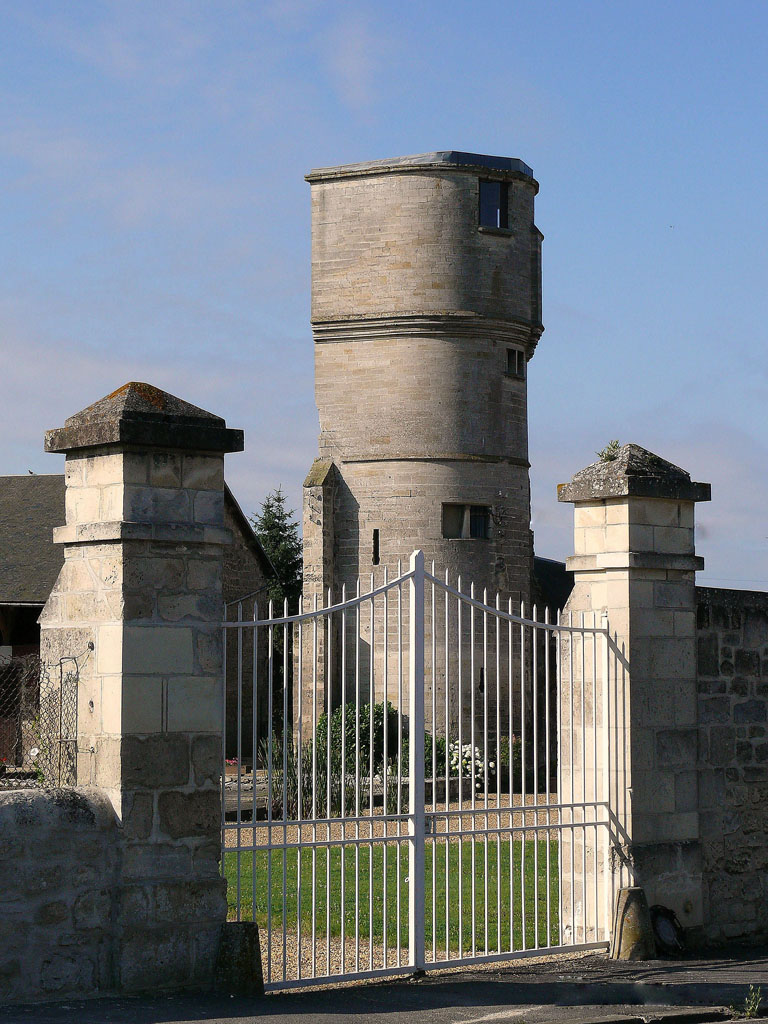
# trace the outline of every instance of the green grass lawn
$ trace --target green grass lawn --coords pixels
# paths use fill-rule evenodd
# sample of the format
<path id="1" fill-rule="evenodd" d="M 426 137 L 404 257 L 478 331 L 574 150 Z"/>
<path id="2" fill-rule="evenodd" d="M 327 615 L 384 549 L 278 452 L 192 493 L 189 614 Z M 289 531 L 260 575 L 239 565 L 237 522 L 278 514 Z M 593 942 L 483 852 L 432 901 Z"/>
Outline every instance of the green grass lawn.
<path id="1" fill-rule="evenodd" d="M 459 871 L 459 843 L 449 843 L 446 865 L 446 842 L 427 842 L 425 881 L 426 909 L 426 947 L 431 950 L 434 938 L 438 952 L 446 947 L 446 915 L 450 951 L 459 950 L 459 925 L 462 929 L 461 949 L 471 948 L 473 917 L 476 949 L 484 949 L 487 926 L 489 950 L 510 948 L 510 917 L 514 926 L 514 949 L 523 947 L 523 918 L 525 922 L 525 946 L 530 947 L 536 943 L 536 919 L 538 914 L 538 945 L 547 945 L 547 857 L 549 861 L 550 921 L 549 944 L 557 944 L 557 842 L 538 841 L 514 841 L 511 870 L 509 841 L 488 840 L 487 850 L 484 841 L 463 842 Z M 386 887 L 383 844 L 374 844 L 372 860 L 369 846 L 360 845 L 357 863 L 355 848 L 345 848 L 343 911 L 346 936 L 354 936 L 358 906 L 360 938 L 367 939 L 372 929 L 374 942 L 382 943 L 387 929 L 387 946 L 397 945 L 397 892 L 400 888 L 400 943 L 405 947 L 408 937 L 408 850 L 405 841 L 400 847 L 400 882 L 396 843 L 387 844 Z M 318 849 L 315 855 L 316 889 L 312 895 L 313 850 L 302 849 L 300 863 L 297 850 L 272 851 L 271 929 L 283 930 L 283 889 L 286 895 L 285 925 L 295 932 L 299 902 L 299 862 L 301 869 L 301 933 L 310 934 L 314 908 L 317 936 L 340 936 L 342 916 L 342 850 L 336 847 L 330 851 Z M 241 919 L 253 920 L 255 873 L 255 920 L 266 928 L 271 912 L 267 904 L 269 865 L 267 852 L 241 852 L 239 868 Z M 238 866 L 238 854 L 229 850 L 224 857 L 230 919 L 236 918 Z M 433 905 L 433 870 L 436 899 Z M 373 892 L 372 909 L 369 904 L 369 892 Z M 489 886 L 486 905 L 485 880 Z M 475 881 L 473 909 L 472 877 Z"/>

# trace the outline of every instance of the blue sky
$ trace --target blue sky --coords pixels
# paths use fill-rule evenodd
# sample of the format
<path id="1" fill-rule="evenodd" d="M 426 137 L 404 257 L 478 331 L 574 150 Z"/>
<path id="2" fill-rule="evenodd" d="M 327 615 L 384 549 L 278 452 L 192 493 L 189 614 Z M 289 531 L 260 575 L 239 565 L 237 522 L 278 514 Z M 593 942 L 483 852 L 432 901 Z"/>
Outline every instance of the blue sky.
<path id="1" fill-rule="evenodd" d="M 227 477 L 247 512 L 278 483 L 298 505 L 303 477 L 314 455 L 317 431 L 309 318 L 309 189 L 302 177 L 311 167 L 439 149 L 518 156 L 531 165 L 541 186 L 536 220 L 544 235 L 544 335 L 529 370 L 533 518 L 538 553 L 561 558 L 571 551 L 571 506 L 557 506 L 554 486 L 585 465 L 611 437 L 643 444 L 712 484 L 713 502 L 698 508 L 698 550 L 708 561 L 701 582 L 768 590 L 767 296 L 768 180 L 768 7 L 764 3 L 548 2 L 260 2 L 4 2 L 0 4 L 0 168 L 3 231 L 0 235 L 0 347 L 2 374 L 0 473 L 61 471 L 61 458 L 42 454 L 42 432 L 129 379 L 147 380 L 224 416 L 246 431 L 247 452 L 229 457 Z"/>

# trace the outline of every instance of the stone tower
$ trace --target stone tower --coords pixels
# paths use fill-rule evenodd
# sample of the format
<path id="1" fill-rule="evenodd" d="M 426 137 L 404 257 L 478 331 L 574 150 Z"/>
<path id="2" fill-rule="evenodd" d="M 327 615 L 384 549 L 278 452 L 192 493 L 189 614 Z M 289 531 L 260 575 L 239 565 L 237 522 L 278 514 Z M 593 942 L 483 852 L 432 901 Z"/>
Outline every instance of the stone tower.
<path id="1" fill-rule="evenodd" d="M 312 323 L 315 347 L 316 397 L 320 422 L 319 454 L 304 484 L 305 594 L 339 591 L 388 568 L 391 577 L 417 547 L 436 568 L 518 601 L 529 599 L 532 563 L 527 422 L 527 368 L 541 333 L 541 235 L 534 223 L 534 198 L 539 188 L 530 168 L 520 160 L 457 152 L 439 152 L 314 170 L 308 174 L 312 205 Z"/>

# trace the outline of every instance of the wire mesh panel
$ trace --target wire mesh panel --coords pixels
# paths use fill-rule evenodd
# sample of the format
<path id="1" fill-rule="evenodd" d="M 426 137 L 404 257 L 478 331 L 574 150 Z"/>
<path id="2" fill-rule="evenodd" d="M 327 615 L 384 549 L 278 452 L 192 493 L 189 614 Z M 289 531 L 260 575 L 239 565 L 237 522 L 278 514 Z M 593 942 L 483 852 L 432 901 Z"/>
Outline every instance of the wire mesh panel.
<path id="1" fill-rule="evenodd" d="M 67 672 L 52 680 L 37 655 L 11 658 L 0 666 L 0 789 L 37 787 L 56 788 L 74 785 L 76 780 L 77 718 L 77 671 Z"/>
<path id="2" fill-rule="evenodd" d="M 228 656 L 236 659 L 237 673 L 225 672 L 223 807 L 223 869 L 227 879 L 230 918 L 260 923 L 267 989 L 525 955 L 534 951 L 605 945 L 609 924 L 602 895 L 608 842 L 605 715 L 600 711 L 607 660 L 607 629 L 589 622 L 575 623 L 524 609 L 425 571 L 422 553 L 416 552 L 407 571 L 356 584 L 354 593 L 326 594 L 291 615 L 287 607 L 245 620 L 241 608 L 224 626 Z"/>

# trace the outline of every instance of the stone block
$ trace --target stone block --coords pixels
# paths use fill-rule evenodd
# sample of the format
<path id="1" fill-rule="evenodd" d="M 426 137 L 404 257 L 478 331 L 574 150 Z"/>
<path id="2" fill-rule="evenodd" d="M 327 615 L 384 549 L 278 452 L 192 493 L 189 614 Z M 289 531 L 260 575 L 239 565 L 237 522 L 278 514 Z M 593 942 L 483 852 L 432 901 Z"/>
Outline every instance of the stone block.
<path id="1" fill-rule="evenodd" d="M 224 468 L 223 459 L 218 456 L 206 456 L 184 455 L 182 484 L 184 488 L 203 490 L 224 490 Z"/>
<path id="2" fill-rule="evenodd" d="M 124 794 L 122 806 L 123 810 L 123 819 L 122 823 L 125 837 L 132 840 L 137 839 L 141 840 L 146 839 L 151 835 L 154 817 L 154 799 L 152 793 L 128 792 Z"/>
<path id="3" fill-rule="evenodd" d="M 180 488 L 182 484 L 182 456 L 178 453 L 155 451 L 150 453 L 148 460 L 149 464 L 149 482 L 151 486 L 161 488 Z"/>
<path id="4" fill-rule="evenodd" d="M 154 992 L 188 987 L 194 979 L 192 958 L 193 938 L 189 930 L 181 928 L 151 929 L 135 927 L 125 929 L 120 953 L 119 970 L 119 985 L 126 993 Z"/>
<path id="5" fill-rule="evenodd" d="M 124 881 L 120 888 L 118 913 L 121 924 L 126 928 L 140 924 L 155 925 L 155 913 L 152 898 L 152 887 L 147 884 L 126 884 Z"/>
<path id="6" fill-rule="evenodd" d="M 206 631 L 198 630 L 196 636 L 196 644 L 198 661 L 201 671 L 208 673 L 220 672 L 222 667 L 223 647 L 221 629 L 212 629 Z"/>
<path id="7" fill-rule="evenodd" d="M 154 912 L 154 923 L 159 924 L 181 924 L 202 921 L 225 921 L 227 912 L 226 896 L 227 880 L 220 877 L 197 881 L 168 882 L 153 884 L 152 893 Z"/>
<path id="8" fill-rule="evenodd" d="M 96 630 L 95 649 L 97 672 L 101 675 L 111 675 L 118 674 L 122 671 L 123 663 L 123 627 L 118 624 L 99 624 Z"/>
<path id="9" fill-rule="evenodd" d="M 103 929 L 108 930 L 111 926 L 112 893 L 106 889 L 84 893 L 75 899 L 73 907 L 73 919 L 75 928 L 83 930 Z"/>
<path id="10" fill-rule="evenodd" d="M 189 877 L 191 867 L 191 851 L 186 845 L 154 842 L 148 843 L 131 843 L 126 845 L 123 856 L 123 878 L 130 880 L 146 880 Z"/>
<path id="11" fill-rule="evenodd" d="M 732 762 L 735 751 L 735 737 L 731 726 L 711 726 L 709 733 L 709 762 L 712 767 L 724 767 Z"/>
<path id="12" fill-rule="evenodd" d="M 149 626 L 140 626 L 128 624 L 124 627 L 123 648 L 123 662 L 125 671 L 131 674 L 144 675 L 154 674 L 163 675 L 172 673 L 189 674 L 194 669 L 194 643 L 193 632 L 189 627 Z"/>
<path id="13" fill-rule="evenodd" d="M 174 839 L 200 837 L 212 837 L 217 835 L 220 827 L 221 805 L 221 796 L 217 790 L 205 790 L 190 793 L 172 792 L 161 793 L 158 802 L 160 831 Z"/>
<path id="14" fill-rule="evenodd" d="M 735 724 L 765 722 L 768 718 L 766 703 L 764 700 L 753 699 L 745 702 L 735 704 L 733 710 L 733 719 Z"/>
<path id="15" fill-rule="evenodd" d="M 189 491 L 173 488 L 162 488 L 127 485 L 125 489 L 124 512 L 126 521 L 169 524 L 174 523 L 187 523 L 192 521 L 192 508 Z"/>
<path id="16" fill-rule="evenodd" d="M 153 676 L 148 677 L 124 675 L 122 687 L 122 716 L 121 731 L 125 734 L 159 733 L 163 729 L 162 710 L 162 680 Z"/>
<path id="17" fill-rule="evenodd" d="M 47 995 L 64 995 L 68 993 L 87 994 L 94 991 L 96 976 L 94 961 L 90 957 L 83 955 L 73 956 L 53 955 L 43 960 L 40 971 L 40 990 Z"/>
<path id="18" fill-rule="evenodd" d="M 124 736 L 121 743 L 122 763 L 122 782 L 123 788 L 159 789 L 185 785 L 189 782 L 190 771 L 188 738 L 171 732 L 143 737 L 137 736 Z"/>
<path id="19" fill-rule="evenodd" d="M 224 495 L 222 491 L 210 490 L 212 491 L 201 491 L 195 494 L 194 501 L 194 522 L 212 525 L 222 524 L 224 520 Z"/>
<path id="20" fill-rule="evenodd" d="M 167 718 L 169 730 L 180 732 L 210 732 L 220 727 L 222 712 L 222 685 L 220 679 L 201 677 L 170 678 L 167 685 Z"/>
<path id="21" fill-rule="evenodd" d="M 217 841 L 211 841 L 197 844 L 192 853 L 192 863 L 194 876 L 201 879 L 208 878 L 221 878 L 221 843 Z"/>
<path id="22" fill-rule="evenodd" d="M 167 622 L 192 621 L 206 623 L 214 622 L 222 616 L 221 598 L 197 594 L 171 594 L 159 593 L 157 599 L 157 609 L 159 618 Z"/>
<path id="23" fill-rule="evenodd" d="M 673 768 L 679 770 L 693 770 L 697 762 L 697 729 L 683 729 L 661 730 L 656 734 L 656 756 L 658 766 L 662 768 Z"/>
<path id="24" fill-rule="evenodd" d="M 699 704 L 699 721 L 704 725 L 715 723 L 723 723 L 730 720 L 731 712 L 730 706 L 731 702 L 729 696 L 715 696 L 700 699 Z"/>
<path id="25" fill-rule="evenodd" d="M 684 771 L 676 773 L 675 780 L 675 811 L 682 813 L 698 810 L 698 776 L 696 771 Z"/>
<path id="26" fill-rule="evenodd" d="M 725 780 L 722 770 L 706 768 L 699 771 L 699 791 L 700 807 L 701 811 L 722 808 L 725 801 Z"/>
<path id="27" fill-rule="evenodd" d="M 735 653 L 735 658 L 734 665 L 736 673 L 741 675 L 754 677 L 760 675 L 760 655 L 758 651 L 739 649 Z"/>
<path id="28" fill-rule="evenodd" d="M 219 785 L 222 767 L 222 755 L 221 736 L 217 733 L 210 735 L 202 735 L 193 737 L 191 747 L 192 766 L 195 786 L 203 786 L 207 781 Z"/>
<path id="29" fill-rule="evenodd" d="M 50 902 L 44 903 L 38 906 L 34 915 L 34 923 L 38 925 L 49 926 L 61 925 L 70 918 L 70 912 L 67 903 L 59 899 Z"/>
<path id="30" fill-rule="evenodd" d="M 250 997 L 263 995 L 264 989 L 263 973 L 258 926 L 255 922 L 227 922 L 222 925 L 218 955 L 216 961 L 215 978 L 216 988 L 226 994 Z"/>

